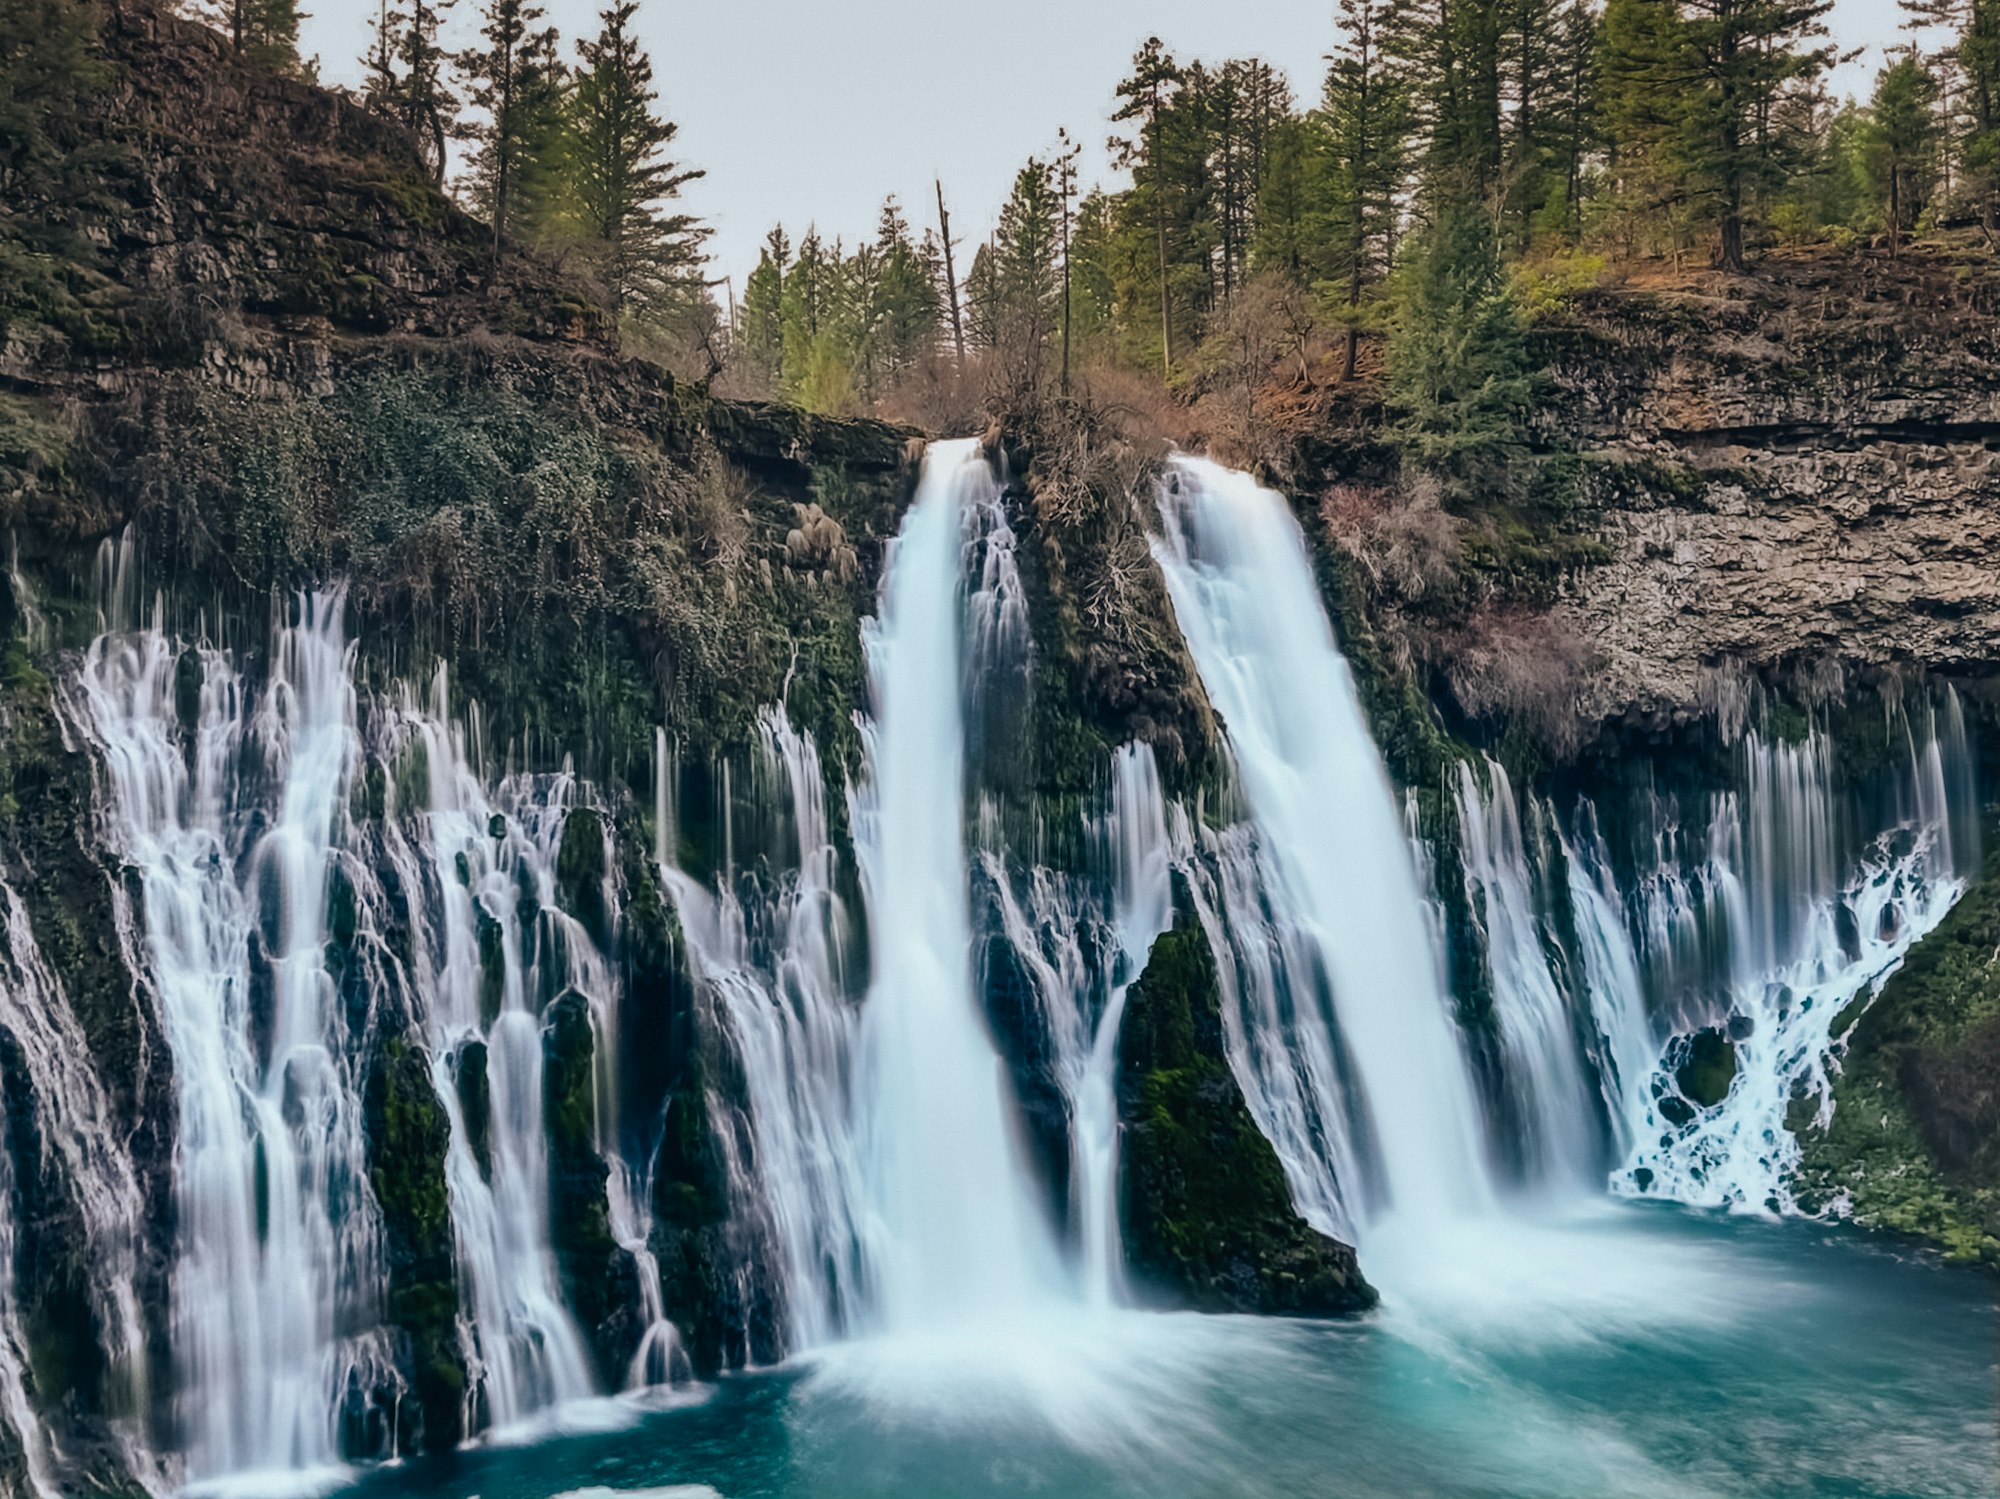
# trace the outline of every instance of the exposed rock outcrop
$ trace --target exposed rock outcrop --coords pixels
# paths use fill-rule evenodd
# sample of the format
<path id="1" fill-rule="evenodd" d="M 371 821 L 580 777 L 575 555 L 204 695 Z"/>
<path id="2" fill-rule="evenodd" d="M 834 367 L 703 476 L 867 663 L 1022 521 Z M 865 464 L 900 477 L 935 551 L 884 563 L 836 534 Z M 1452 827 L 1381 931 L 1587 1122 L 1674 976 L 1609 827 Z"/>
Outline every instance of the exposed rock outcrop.
<path id="1" fill-rule="evenodd" d="M 1591 718 L 1687 719 L 1715 706 L 1714 674 L 1737 666 L 1768 677 L 1815 672 L 1823 682 L 1886 673 L 1991 677 L 2000 660 L 2000 365 L 2000 286 L 1983 257 L 1884 260 L 1823 254 L 1811 259 L 1770 256 L 1751 278 L 1705 276 L 1662 290 L 1622 288 L 1588 297 L 1573 319 L 1546 337 L 1561 398 L 1554 419 L 1582 449 L 1585 523 L 1602 548 L 1600 560 L 1573 572 L 1553 612 L 1593 653 L 1581 710 Z"/>
<path id="2" fill-rule="evenodd" d="M 1129 993 L 1119 1047 L 1118 1100 L 1123 1129 L 1119 1159 L 1121 1222 L 1128 1269 L 1140 1293 L 1209 1311 L 1323 1315 L 1363 1310 L 1376 1301 L 1351 1248 L 1316 1231 L 1298 1215 L 1274 1148 L 1258 1129 L 1229 1070 L 1214 958 L 1183 889 L 1175 926 L 1155 942 L 1144 973 Z"/>

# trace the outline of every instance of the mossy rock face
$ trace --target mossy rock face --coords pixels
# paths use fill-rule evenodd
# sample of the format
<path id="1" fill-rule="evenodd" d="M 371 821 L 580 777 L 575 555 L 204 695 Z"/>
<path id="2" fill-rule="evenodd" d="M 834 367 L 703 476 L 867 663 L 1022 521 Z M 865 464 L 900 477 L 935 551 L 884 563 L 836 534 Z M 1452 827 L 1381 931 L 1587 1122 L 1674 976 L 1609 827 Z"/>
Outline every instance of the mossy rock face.
<path id="1" fill-rule="evenodd" d="M 1929 1239 L 1950 1257 L 2000 1268 L 2000 1043 L 2000 847 L 1993 848 L 1972 888 L 1934 931 L 1917 943 L 1854 1027 L 1834 1090 L 1835 1107 L 1829 1127 L 1804 1133 L 1796 1192 L 1806 1208 L 1842 1207 L 1859 1224 Z"/>
<path id="2" fill-rule="evenodd" d="M 1737 1071 L 1735 1043 L 1724 1029 L 1710 1026 L 1695 1033 L 1684 1043 L 1684 1054 L 1675 1069 L 1675 1080 L 1683 1096 L 1698 1108 L 1707 1109 L 1718 1105 L 1728 1095 Z"/>
<path id="3" fill-rule="evenodd" d="M 386 1042 L 366 1080 L 364 1099 L 370 1178 L 382 1216 L 389 1275 L 389 1320 L 407 1342 L 414 1397 L 399 1413 L 398 1451 L 448 1451 L 464 1437 L 463 1412 L 467 1376 L 456 1337 L 458 1302 L 454 1238 L 445 1168 L 451 1137 L 448 1116 L 435 1090 L 423 1050 L 404 1038 Z"/>
<path id="4" fill-rule="evenodd" d="M 1317 1232 L 1296 1213 L 1277 1155 L 1248 1112 L 1227 1061 L 1214 959 L 1182 889 L 1174 928 L 1156 941 L 1142 976 L 1129 993 L 1120 1041 L 1119 1108 L 1124 1127 L 1119 1177 L 1123 1239 L 1129 1273 L 1142 1292 L 1161 1301 L 1205 1311 L 1320 1316 L 1358 1311 L 1374 1304 L 1375 1294 L 1362 1277 L 1351 1248 Z"/>
<path id="5" fill-rule="evenodd" d="M 571 989 L 552 1002 L 543 1019 L 543 1103 L 549 1145 L 550 1237 L 566 1304 L 584 1332 L 594 1354 L 601 1387 L 617 1388 L 642 1330 L 636 1323 L 637 1288 L 626 1253 L 617 1246 L 611 1231 L 608 1192 L 609 1168 L 596 1148 L 595 1039 L 587 998 Z"/>
<path id="6" fill-rule="evenodd" d="M 610 919 L 604 888 L 607 866 L 604 818 L 592 808 L 576 808 L 566 814 L 557 856 L 556 881 L 562 906 L 584 926 L 598 945 L 609 947 Z"/>
<path id="7" fill-rule="evenodd" d="M 483 1040 L 472 1039 L 462 1044 L 457 1052 L 454 1079 L 468 1146 L 484 1179 L 491 1180 L 491 1098 L 488 1068 L 489 1060 L 488 1047 Z"/>

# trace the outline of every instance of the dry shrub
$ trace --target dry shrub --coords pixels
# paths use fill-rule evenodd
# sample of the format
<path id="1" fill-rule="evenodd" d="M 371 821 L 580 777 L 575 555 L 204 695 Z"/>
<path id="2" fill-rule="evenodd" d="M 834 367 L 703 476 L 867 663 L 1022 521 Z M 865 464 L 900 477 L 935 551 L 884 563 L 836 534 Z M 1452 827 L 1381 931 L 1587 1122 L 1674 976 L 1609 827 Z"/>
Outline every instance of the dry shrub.
<path id="1" fill-rule="evenodd" d="M 1196 395 L 1193 407 L 1213 453 L 1246 469 L 1277 464 L 1306 428 L 1300 418 L 1309 418 L 1314 407 L 1297 396 L 1310 384 L 1310 361 L 1317 334 L 1316 313 L 1309 293 L 1279 277 L 1262 277 L 1251 282 L 1230 301 L 1190 361 L 1190 384 Z"/>
<path id="2" fill-rule="evenodd" d="M 1589 644 L 1553 613 L 1490 605 L 1477 612 L 1453 640 L 1443 663 L 1446 679 L 1458 704 L 1472 719 L 1506 717 L 1530 732 L 1558 758 L 1566 758 L 1580 749 L 1586 717 L 1579 709 L 1591 654 Z"/>
<path id="3" fill-rule="evenodd" d="M 888 420 L 905 423 L 928 433 L 947 436 L 976 433 L 986 426 L 986 373 L 983 359 L 975 352 L 962 363 L 949 353 L 934 351 L 923 356 L 897 377 L 877 404 L 877 413 Z"/>
<path id="4" fill-rule="evenodd" d="M 1433 477 L 1420 474 L 1397 487 L 1340 485 L 1328 489 L 1320 501 L 1321 517 L 1329 532 L 1358 563 L 1371 593 L 1402 603 L 1416 603 L 1451 594 L 1460 586 L 1460 563 L 1464 522 L 1444 509 L 1441 487 Z"/>

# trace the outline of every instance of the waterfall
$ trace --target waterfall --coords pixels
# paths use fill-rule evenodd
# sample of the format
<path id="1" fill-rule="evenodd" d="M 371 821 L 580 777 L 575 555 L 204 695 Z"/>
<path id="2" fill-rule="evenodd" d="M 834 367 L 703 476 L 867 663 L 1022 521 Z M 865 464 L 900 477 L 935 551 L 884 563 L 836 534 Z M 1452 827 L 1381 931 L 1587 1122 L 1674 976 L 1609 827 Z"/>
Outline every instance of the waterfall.
<path id="1" fill-rule="evenodd" d="M 495 804 L 467 755 L 467 729 L 451 721 L 446 673 L 439 666 L 427 711 L 405 702 L 398 727 L 425 801 L 407 810 L 418 847 L 394 833 L 389 854 L 412 893 L 410 920 L 415 976 L 429 1024 L 435 1086 L 450 1121 L 447 1179 L 465 1303 L 469 1360 L 492 1425 L 504 1428 L 547 1406 L 587 1397 L 592 1385 L 580 1335 L 562 1303 L 549 1242 L 548 1146 L 543 1117 L 542 1007 L 570 986 L 605 994 L 609 980 L 587 937 L 555 904 L 555 857 L 570 786 L 568 778 L 506 784 Z M 485 1120 L 468 1119 L 468 1099 L 484 1106 Z"/>
<path id="2" fill-rule="evenodd" d="M 1115 754 L 1111 814 L 1101 833 L 1111 864 L 1113 899 L 1111 928 L 1116 940 L 1116 969 L 1073 1095 L 1073 1139 L 1086 1299 L 1095 1306 L 1109 1305 L 1115 1299 L 1122 1281 L 1117 1192 L 1117 1108 L 1118 1042 L 1128 991 L 1142 973 L 1154 941 L 1172 925 L 1170 856 L 1163 797 L 1154 756 L 1149 746 L 1126 745 Z"/>
<path id="3" fill-rule="evenodd" d="M 968 510 L 991 503 L 997 486 L 975 440 L 934 444 L 927 453 L 918 493 L 889 552 L 879 617 L 863 628 L 873 716 L 862 726 L 867 775 L 849 795 L 856 849 L 867 899 L 873 977 L 862 1015 L 859 1066 L 862 1183 L 871 1214 L 868 1235 L 883 1326 L 890 1331 L 913 1331 L 980 1317 L 1002 1319 L 1048 1296 L 1058 1280 L 1052 1236 L 1025 1178 L 1003 1066 L 973 990 L 964 821 L 964 730 L 961 680 L 963 524 Z"/>
<path id="4" fill-rule="evenodd" d="M 661 873 L 681 918 L 698 982 L 710 996 L 741 1062 L 752 1161 L 730 1154 L 733 1199 L 758 1203 L 776 1242 L 783 1268 L 790 1346 L 801 1350 L 821 1345 L 851 1326 L 861 1297 L 859 1175 L 849 1082 L 859 1020 L 846 1000 L 842 941 L 846 918 L 835 890 L 837 855 L 829 832 L 820 759 L 810 737 L 793 727 L 782 708 L 770 708 L 759 717 L 762 768 L 789 805 L 796 866 L 752 919 L 729 882 L 713 894 L 663 858 Z M 730 1105 L 711 1097 L 718 1140 L 733 1141 L 738 1133 L 720 1118 Z M 667 827 L 672 811 L 663 777 L 658 786 L 658 824 Z"/>
<path id="5" fill-rule="evenodd" d="M 1261 901 L 1242 889 L 1228 901 L 1231 934 L 1255 946 L 1296 936 L 1313 961 L 1286 964 L 1287 990 L 1266 957 L 1238 960 L 1271 980 L 1263 995 L 1248 1005 L 1240 982 L 1232 1007 L 1259 1031 L 1231 1047 L 1254 1058 L 1237 1072 L 1297 1191 L 1302 1178 L 1320 1182 L 1299 1204 L 1315 1222 L 1364 1222 L 1388 1209 L 1427 1220 L 1477 1207 L 1489 1197 L 1473 1093 L 1432 951 L 1422 897 L 1396 801 L 1321 601 L 1302 534 L 1284 499 L 1244 476 L 1199 459 L 1175 457 L 1160 492 L 1161 533 L 1154 543 L 1176 616 L 1208 694 L 1224 721 L 1240 781 L 1253 814 Z M 1385 1202 L 1362 1206 L 1337 1194 L 1357 1189 L 1354 1170 L 1326 1185 L 1323 1142 L 1338 1138 L 1335 1153 L 1375 1158 Z M 1223 876 L 1247 887 L 1252 850 L 1239 838 Z M 1325 1017 L 1310 1012 L 1321 1003 L 1313 972 L 1323 972 L 1338 1026 L 1340 1055 Z M 1212 901 L 1204 922 L 1218 921 Z"/>
<path id="6" fill-rule="evenodd" d="M 1937 925 L 1963 890 L 1975 834 L 1962 823 L 1971 807 L 1971 758 L 1957 700 L 1947 696 L 1942 713 L 1925 710 L 1921 729 L 1908 724 L 1886 831 L 1858 841 L 1845 829 L 1830 742 L 1816 731 L 1799 744 L 1775 744 L 1752 732 L 1742 744 L 1742 787 L 1713 797 L 1703 862 L 1692 871 L 1654 872 L 1647 880 L 1657 910 L 1645 925 L 1654 949 L 1646 960 L 1684 983 L 1691 946 L 1725 955 L 1707 988 L 1706 1017 L 1733 1067 L 1725 1096 L 1712 1104 L 1686 1098 L 1674 1074 L 1690 1054 L 1686 1040 L 1675 1044 L 1638 1108 L 1634 1149 L 1616 1180 L 1617 1189 L 1708 1206 L 1782 1212 L 1793 1208 L 1788 1179 L 1800 1156 L 1792 1127 L 1802 1106 L 1822 1127 L 1831 1116 L 1834 1055 L 1859 1014 L 1915 942 Z"/>
<path id="7" fill-rule="evenodd" d="M 1601 1042 L 1599 1066 L 1600 1093 L 1612 1126 L 1614 1151 L 1621 1160 L 1632 1149 L 1644 1126 L 1644 1114 L 1650 1099 L 1649 1084 L 1660 1055 L 1660 1043 L 1646 1004 L 1646 995 L 1627 906 L 1617 885 L 1593 808 L 1587 801 L 1580 809 L 1577 836 L 1561 838 L 1565 880 L 1581 952 L 1592 1020 Z"/>
<path id="8" fill-rule="evenodd" d="M 102 1353 L 119 1396 L 135 1416 L 147 1407 L 142 1318 L 135 1285 L 144 1206 L 135 1171 L 67 993 L 43 957 L 22 899 L 11 884 L 0 883 L 5 910 L 4 946 L 0 946 L 0 1029 L 29 1096 L 25 1104 L 7 1099 L 7 1113 L 31 1119 L 43 1152 L 53 1157 L 82 1231 L 81 1253 L 89 1269 L 90 1308 Z M 17 1416 L 25 1407 L 20 1365 L 8 1361 L 21 1346 L 12 1278 L 12 1183 L 0 1179 L 0 1400 Z M 128 1469 L 145 1482 L 156 1466 L 133 1419 L 117 1425 Z M 41 1470 L 40 1432 L 32 1425 L 19 1427 L 33 1476 Z M 12 1152 L 0 1147 L 0 1174 L 13 1172 Z"/>
<path id="9" fill-rule="evenodd" d="M 342 1328 L 374 1328 L 384 1280 L 378 1219 L 367 1179 L 348 1040 L 323 959 L 331 850 L 357 750 L 339 593 L 300 598 L 295 622 L 276 629 L 267 683 L 258 695 L 217 650 L 180 658 L 159 621 L 135 632 L 119 628 L 135 587 L 127 548 L 106 563 L 110 620 L 87 654 L 77 682 L 81 727 L 98 744 L 110 783 L 113 840 L 141 877 L 145 956 L 174 1053 L 180 1137 L 176 1179 L 181 1244 L 173 1276 L 173 1328 L 189 1474 L 198 1479 L 248 1470 L 311 1469 L 334 1462 L 334 1409 L 361 1361 L 376 1356 L 342 1340 Z M 187 670 L 199 661 L 199 704 L 187 703 Z M 176 697 L 191 709 L 192 723 L 177 723 Z"/>
<path id="10" fill-rule="evenodd" d="M 1562 973 L 1551 961 L 1551 945 L 1523 838 L 1516 794 L 1504 769 L 1489 758 L 1484 764 L 1484 782 L 1469 761 L 1458 766 L 1456 798 L 1464 889 L 1486 966 L 1500 1046 L 1510 1122 L 1517 1129 L 1524 1178 L 1530 1183 L 1559 1187 L 1602 1186 L 1603 1138 L 1584 1073 L 1578 1023 Z"/>

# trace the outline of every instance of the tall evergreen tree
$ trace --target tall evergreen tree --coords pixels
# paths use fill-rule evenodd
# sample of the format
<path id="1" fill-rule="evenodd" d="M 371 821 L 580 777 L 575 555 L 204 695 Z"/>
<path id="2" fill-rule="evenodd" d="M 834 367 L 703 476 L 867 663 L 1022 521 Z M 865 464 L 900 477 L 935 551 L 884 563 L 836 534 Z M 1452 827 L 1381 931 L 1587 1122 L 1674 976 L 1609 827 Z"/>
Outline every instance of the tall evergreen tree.
<path id="1" fill-rule="evenodd" d="M 782 226 L 772 227 L 761 248 L 758 262 L 746 281 L 733 342 L 736 357 L 776 389 L 784 378 L 783 316 L 785 287 L 791 254 L 791 244 Z"/>
<path id="2" fill-rule="evenodd" d="M 874 306 L 870 320 L 872 345 L 863 364 L 871 373 L 874 394 L 936 348 L 944 321 L 936 270 L 921 247 L 912 239 L 911 228 L 896 198 L 891 196 L 883 203 L 872 253 L 878 267 L 874 288 Z"/>
<path id="3" fill-rule="evenodd" d="M 1497 499 L 1520 495 L 1518 466 L 1527 449 L 1527 418 L 1537 394 L 1537 378 L 1521 318 L 1504 274 L 1491 215 L 1474 202 L 1448 202 L 1422 236 L 1401 275 L 1396 316 L 1389 345 L 1388 396 L 1398 414 L 1388 431 L 1410 460 L 1441 478 L 1458 496 Z"/>
<path id="4" fill-rule="evenodd" d="M 447 58 L 438 44 L 440 20 L 456 0 L 381 0 L 375 25 L 376 37 L 369 61 L 367 96 L 373 107 L 398 120 L 410 131 L 434 183 L 442 186 L 447 166 L 447 141 L 460 104 L 446 77 Z"/>
<path id="5" fill-rule="evenodd" d="M 1397 194 L 1407 171 L 1406 152 L 1411 120 L 1407 80 L 1393 69 L 1383 49 L 1389 6 L 1382 0 L 1340 0 L 1341 39 L 1328 60 L 1323 106 L 1330 149 L 1327 156 L 1333 234 L 1325 273 L 1334 287 L 1345 333 L 1343 379 L 1354 375 L 1366 293 L 1387 272 L 1397 213 Z"/>
<path id="6" fill-rule="evenodd" d="M 1954 36 L 1942 59 L 1956 75 L 1949 121 L 1950 145 L 1963 177 L 1962 190 L 1974 201 L 1990 246 L 2000 252 L 2000 0 L 1902 0 L 1912 25 L 1948 28 Z"/>
<path id="7" fill-rule="evenodd" d="M 1824 20 L 1833 0 L 1684 0 L 1680 55 L 1685 83 L 1678 96 L 1676 155 L 1679 174 L 1717 232 L 1716 265 L 1736 272 L 1745 269 L 1745 226 L 1757 194 L 1783 181 L 1786 143 L 1767 128 L 1777 97 L 1787 88 L 1813 79 L 1833 61 L 1831 46 L 1809 44 L 1826 35 Z"/>
<path id="8" fill-rule="evenodd" d="M 579 72 L 570 97 L 571 183 L 582 228 L 618 315 L 657 318 L 690 304 L 702 291 L 703 244 L 710 231 L 693 216 L 668 210 L 684 186 L 705 173 L 681 167 L 663 154 L 679 128 L 657 112 L 651 61 L 631 28 L 637 0 L 624 0 L 601 13 L 599 35 L 579 43 Z"/>
<path id="9" fill-rule="evenodd" d="M 235 51 L 252 57 L 279 72 L 294 74 L 303 72 L 297 46 L 300 25 L 305 16 L 299 9 L 298 0 L 221 0 L 218 18 Z"/>
<path id="10" fill-rule="evenodd" d="M 469 103 L 483 115 L 464 131 L 475 144 L 470 164 L 470 188 L 473 201 L 491 220 L 495 255 L 507 237 L 538 239 L 548 232 L 564 176 L 564 70 L 558 56 L 555 28 L 537 26 L 545 11 L 530 0 L 485 0 L 480 45 L 459 54 L 458 65 L 470 83 Z"/>
<path id="11" fill-rule="evenodd" d="M 1115 165 L 1132 171 L 1134 203 L 1151 223 L 1156 241 L 1155 274 L 1159 317 L 1160 359 L 1163 376 L 1170 376 L 1175 356 L 1167 215 L 1169 210 L 1169 115 L 1186 77 L 1157 37 L 1148 38 L 1134 58 L 1131 75 L 1117 86 L 1116 95 L 1123 102 L 1112 116 L 1114 123 L 1131 123 L 1132 135 L 1112 138 L 1110 145 Z"/>
<path id="12" fill-rule="evenodd" d="M 1936 75 L 1912 52 L 1883 69 L 1878 75 L 1864 141 L 1867 166 L 1882 201 L 1891 257 L 1898 255 L 1903 232 L 1913 224 L 1934 179 L 1940 124 L 1936 113 L 1939 91 Z"/>

